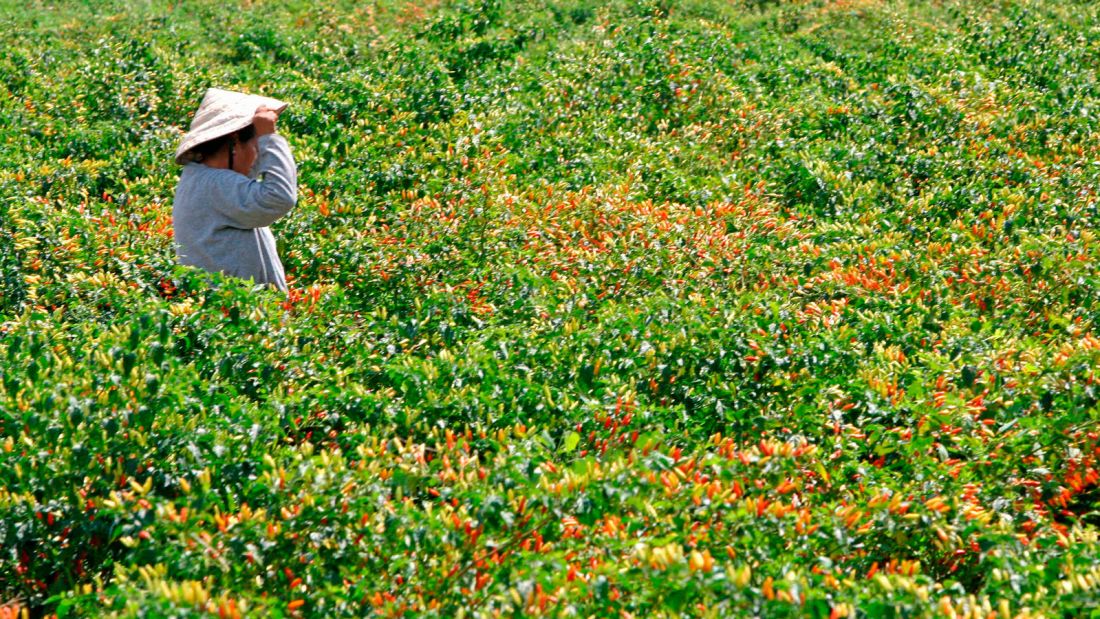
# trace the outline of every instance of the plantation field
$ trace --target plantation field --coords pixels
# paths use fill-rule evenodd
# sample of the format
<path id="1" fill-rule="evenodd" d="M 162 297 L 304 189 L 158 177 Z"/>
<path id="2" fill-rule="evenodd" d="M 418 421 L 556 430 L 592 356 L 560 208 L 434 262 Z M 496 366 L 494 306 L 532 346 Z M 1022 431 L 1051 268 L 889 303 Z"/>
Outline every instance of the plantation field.
<path id="1" fill-rule="evenodd" d="M 1066 0 L 609 0 L 339 0 L 0 0 L 0 606 L 60 617 L 1094 617 L 1100 615 L 1100 332 L 1100 213 L 1100 5 Z M 208 86 L 265 94 L 291 102 L 279 124 L 299 163 L 299 205 L 273 228 L 291 285 L 289 295 L 174 265 L 171 204 L 179 172 L 171 156 Z"/>

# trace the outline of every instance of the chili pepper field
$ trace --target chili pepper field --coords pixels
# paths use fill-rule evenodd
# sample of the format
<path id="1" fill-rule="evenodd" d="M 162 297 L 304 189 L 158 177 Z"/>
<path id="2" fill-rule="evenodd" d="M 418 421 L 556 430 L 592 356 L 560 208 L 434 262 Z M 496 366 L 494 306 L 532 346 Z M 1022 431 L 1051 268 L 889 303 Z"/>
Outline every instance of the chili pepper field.
<path id="1" fill-rule="evenodd" d="M 1065 0 L 609 0 L 300 1 L 295 0 L 0 1 L 0 617 L 997 617 L 1100 617 L 1100 332 L 1100 213 L 1100 4 Z M 172 156 L 208 86 L 268 95 L 291 103 L 278 122 L 298 161 L 299 204 L 272 228 L 290 283 L 289 294 L 175 265 L 170 207 L 180 170 Z"/>

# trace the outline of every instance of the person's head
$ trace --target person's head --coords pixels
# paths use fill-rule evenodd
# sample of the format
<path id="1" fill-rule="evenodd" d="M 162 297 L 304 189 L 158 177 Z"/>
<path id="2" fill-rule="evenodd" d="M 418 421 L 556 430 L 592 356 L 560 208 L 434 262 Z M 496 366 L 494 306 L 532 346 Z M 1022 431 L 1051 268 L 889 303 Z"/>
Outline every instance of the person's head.
<path id="1" fill-rule="evenodd" d="M 287 103 L 276 99 L 215 88 L 208 88 L 191 122 L 190 129 L 182 138 L 175 152 L 175 162 L 181 166 L 193 162 L 200 162 L 211 167 L 232 169 L 243 174 L 248 174 L 258 155 L 258 144 L 255 137 L 277 132 L 275 127 L 279 114 L 288 107 Z"/>
<path id="2" fill-rule="evenodd" d="M 258 155 L 256 132 L 254 125 L 250 125 L 245 128 L 195 146 L 192 151 L 195 161 L 216 167 L 230 169 L 244 175 L 248 175 Z"/>

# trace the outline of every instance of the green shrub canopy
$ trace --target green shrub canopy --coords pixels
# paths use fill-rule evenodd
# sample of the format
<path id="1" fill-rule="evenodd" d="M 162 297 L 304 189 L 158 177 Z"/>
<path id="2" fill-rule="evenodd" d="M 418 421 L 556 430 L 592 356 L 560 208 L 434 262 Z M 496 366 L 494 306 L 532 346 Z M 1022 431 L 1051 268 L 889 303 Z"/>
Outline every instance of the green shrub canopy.
<path id="1" fill-rule="evenodd" d="M 0 599 L 58 617 L 306 616 L 325 617 L 670 616 L 1088 616 L 1100 598 L 1098 391 L 1097 181 L 1100 177 L 1097 3 L 1050 0 L 810 0 L 795 2 L 692 0 L 451 0 L 429 3 L 332 1 L 0 2 Z M 279 122 L 299 161 L 300 203 L 274 230 L 292 287 L 289 296 L 173 265 L 171 199 L 178 173 L 171 156 L 202 94 L 210 85 L 265 94 L 293 104 Z"/>

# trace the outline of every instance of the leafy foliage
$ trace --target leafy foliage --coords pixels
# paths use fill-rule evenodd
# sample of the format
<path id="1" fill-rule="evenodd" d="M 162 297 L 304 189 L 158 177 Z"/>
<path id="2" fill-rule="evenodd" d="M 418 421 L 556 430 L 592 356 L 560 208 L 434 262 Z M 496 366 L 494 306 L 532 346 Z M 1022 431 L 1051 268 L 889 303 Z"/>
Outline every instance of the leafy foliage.
<path id="1" fill-rule="evenodd" d="M 664 616 L 1081 616 L 1095 608 L 1100 575 L 1097 377 L 1098 12 L 1093 4 L 1035 0 L 716 2 L 465 0 L 439 3 L 270 1 L 153 3 L 1 3 L 0 146 L 0 599 L 17 598 L 36 613 L 64 616 Z M 289 296 L 173 265 L 170 203 L 178 173 L 169 156 L 206 86 L 246 89 L 293 102 L 280 124 L 300 163 L 300 205 L 274 228 L 292 286 Z"/>

